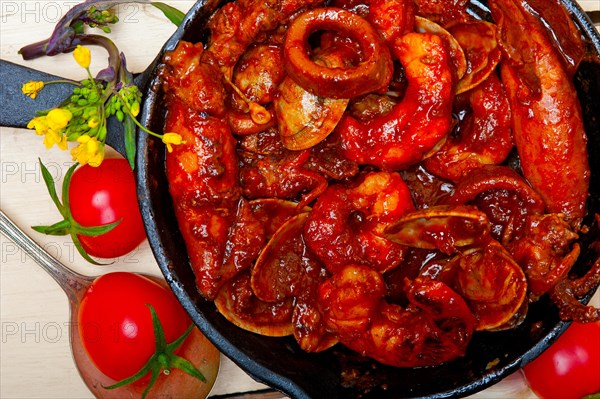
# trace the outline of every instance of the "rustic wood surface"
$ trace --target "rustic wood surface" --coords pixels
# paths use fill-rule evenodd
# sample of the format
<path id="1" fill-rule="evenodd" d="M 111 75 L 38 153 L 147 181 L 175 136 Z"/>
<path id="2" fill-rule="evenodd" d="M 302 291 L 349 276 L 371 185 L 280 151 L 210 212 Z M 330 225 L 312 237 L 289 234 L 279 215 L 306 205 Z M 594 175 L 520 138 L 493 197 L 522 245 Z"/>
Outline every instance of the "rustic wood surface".
<path id="1" fill-rule="evenodd" d="M 71 358 L 68 336 L 68 309 L 66 297 L 56 283 L 39 267 L 10 241 L 1 235 L 0 306 L 1 339 L 0 344 L 0 397 L 8 399 L 25 398 L 88 398 L 93 397 L 80 378 Z M 110 271 L 123 270 L 161 275 L 147 243 L 142 244 L 137 250 L 106 267 L 91 266 L 81 259 L 68 238 L 43 236 L 29 229 L 31 225 L 55 222 L 59 216 L 47 194 L 36 159 L 41 156 L 55 178 L 61 178 L 71 162 L 69 155 L 56 149 L 45 150 L 39 137 L 27 130 L 0 127 L 0 163 L 1 169 L 0 208 L 49 252 L 71 268 L 84 274 L 94 275 Z M 84 78 L 84 74 L 68 54 L 24 62 L 16 52 L 23 46 L 47 37 L 58 19 L 78 1 L 19 0 L 1 0 L 0 5 L 0 58 L 61 76 L 76 79 Z M 119 11 L 120 23 L 114 27 L 111 37 L 126 55 L 130 69 L 138 73 L 148 65 L 175 28 L 153 7 L 135 4 L 121 7 Z M 210 397 L 258 399 L 278 399 L 284 396 L 253 380 L 228 359 L 222 356 L 222 367 Z M 508 398 L 532 399 L 536 396 L 529 390 L 518 372 L 472 398 Z M 584 11 L 594 11 L 595 19 L 600 12 L 600 0 L 579 0 Z M 105 54 L 94 48 L 92 68 L 104 66 Z M 186 0 L 166 1 L 184 12 L 194 3 Z M 600 307 L 600 297 L 598 293 L 592 301 Z"/>

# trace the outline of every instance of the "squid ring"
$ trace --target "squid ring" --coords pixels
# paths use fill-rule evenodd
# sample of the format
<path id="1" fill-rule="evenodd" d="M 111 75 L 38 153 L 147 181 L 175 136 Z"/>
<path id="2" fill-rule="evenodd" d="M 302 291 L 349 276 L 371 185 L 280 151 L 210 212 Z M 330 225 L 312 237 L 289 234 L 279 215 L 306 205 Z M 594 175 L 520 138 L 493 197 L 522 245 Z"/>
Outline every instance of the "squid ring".
<path id="1" fill-rule="evenodd" d="M 320 97 L 333 98 L 351 98 L 372 92 L 386 87 L 391 79 L 393 71 L 393 64 L 389 50 L 367 20 L 351 12 L 337 8 L 328 7 L 305 12 L 296 18 L 291 24 L 287 32 L 284 47 L 284 65 L 289 76 L 304 89 Z M 331 68 L 316 63 L 309 58 L 309 47 L 308 40 L 311 34 L 321 30 L 332 30 L 342 34 L 356 41 L 361 49 L 362 61 L 357 65 L 346 68 Z"/>

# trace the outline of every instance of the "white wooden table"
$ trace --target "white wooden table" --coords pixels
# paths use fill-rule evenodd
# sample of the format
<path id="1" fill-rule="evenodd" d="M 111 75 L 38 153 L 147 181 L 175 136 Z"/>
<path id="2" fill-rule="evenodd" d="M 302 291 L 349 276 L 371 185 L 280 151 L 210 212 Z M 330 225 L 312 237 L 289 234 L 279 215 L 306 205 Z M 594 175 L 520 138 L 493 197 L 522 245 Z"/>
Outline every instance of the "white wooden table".
<path id="1" fill-rule="evenodd" d="M 1 327 L 0 350 L 0 397 L 8 399 L 25 398 L 91 398 L 92 396 L 80 378 L 71 358 L 68 335 L 68 309 L 66 297 L 58 286 L 49 276 L 10 241 L 0 236 L 0 321 Z M 31 131 L 0 127 L 0 165 L 1 169 L 0 208 L 54 256 L 71 268 L 84 274 L 95 275 L 103 272 L 121 270 L 161 275 L 147 243 L 108 267 L 91 266 L 80 258 L 69 239 L 61 237 L 48 237 L 32 231 L 28 226 L 56 221 L 59 215 L 47 194 L 36 159 L 41 156 L 55 177 L 61 178 L 71 162 L 69 154 L 55 149 L 46 151 L 40 138 Z M 70 54 L 24 62 L 16 52 L 23 46 L 47 37 L 62 15 L 78 2 L 70 0 L 1 0 L 0 5 L 0 58 L 54 74 L 74 79 L 84 79 L 84 71 L 77 66 Z M 112 38 L 126 55 L 130 71 L 140 72 L 148 65 L 175 29 L 158 11 L 151 7 L 135 4 L 122 7 L 119 12 L 121 22 L 113 28 Z M 221 371 L 211 395 L 238 394 L 257 392 L 256 398 L 282 398 L 281 394 L 269 392 L 257 393 L 268 388 L 254 381 L 223 355 Z M 475 398 L 536 398 L 524 383 L 520 374 L 516 373 L 492 387 L 473 396 Z M 92 52 L 92 69 L 104 66 L 106 54 L 95 48 Z M 600 11 L 600 0 L 579 0 L 585 11 Z M 172 0 L 166 2 L 185 12 L 195 2 L 187 0 Z M 592 301 L 600 307 L 600 298 L 597 294 Z"/>

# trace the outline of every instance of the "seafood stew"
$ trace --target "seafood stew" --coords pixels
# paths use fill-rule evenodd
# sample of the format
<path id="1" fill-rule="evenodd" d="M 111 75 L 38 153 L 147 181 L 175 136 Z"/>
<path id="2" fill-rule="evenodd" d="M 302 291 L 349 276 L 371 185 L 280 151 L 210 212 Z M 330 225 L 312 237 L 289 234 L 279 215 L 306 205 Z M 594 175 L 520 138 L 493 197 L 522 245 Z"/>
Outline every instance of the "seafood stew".
<path id="1" fill-rule="evenodd" d="M 463 320 L 456 325 L 457 336 L 472 335 L 465 354 L 452 362 L 429 368 L 397 368 L 370 361 L 338 345 L 323 352 L 306 354 L 300 350 L 295 339 L 262 337 L 244 332 L 232 326 L 218 314 L 214 306 L 199 295 L 195 290 L 195 277 L 187 265 L 187 259 L 181 237 L 169 237 L 177 228 L 174 224 L 170 201 L 165 195 L 166 181 L 160 169 L 163 155 L 150 141 L 145 143 L 147 168 L 154 168 L 153 172 L 145 182 L 153 185 L 152 191 L 156 190 L 155 185 L 159 187 L 163 195 L 150 197 L 151 203 L 143 203 L 143 211 L 151 210 L 158 226 L 162 228 L 160 243 L 153 242 L 153 248 L 161 265 L 177 294 L 184 297 L 183 303 L 193 315 L 199 315 L 194 320 L 215 339 L 223 351 L 241 364 L 252 363 L 247 369 L 260 379 L 269 383 L 295 397 L 353 397 L 368 392 L 372 397 L 438 395 L 442 397 L 450 394 L 461 395 L 486 386 L 509 370 L 514 369 L 534 354 L 536 342 L 540 347 L 540 340 L 547 341 L 564 327 L 558 320 L 558 314 L 547 295 L 542 295 L 546 287 L 539 283 L 536 292 L 541 299 L 531 305 L 525 322 L 521 320 L 520 306 L 525 303 L 523 285 L 514 284 L 521 294 L 515 296 L 521 299 L 517 304 L 512 305 L 511 317 L 503 317 L 501 321 L 491 320 L 481 323 L 482 317 L 477 317 L 477 325 L 472 315 L 456 316 L 466 312 L 457 308 L 451 318 Z M 309 187 L 314 190 L 323 190 L 319 196 L 310 197 L 310 193 L 300 199 L 299 209 L 304 209 L 305 205 L 314 206 L 313 210 L 319 209 L 318 202 L 322 196 L 340 204 L 344 204 L 344 198 L 371 190 L 385 192 L 387 186 L 394 187 L 394 197 L 403 198 L 403 190 L 398 191 L 398 170 L 405 170 L 407 165 L 416 161 L 395 158 L 379 160 L 367 159 L 360 159 L 363 154 L 347 145 L 344 153 L 356 158 L 355 162 L 373 165 L 377 168 L 365 173 L 353 183 L 341 184 L 331 184 L 335 189 L 323 188 L 323 184 L 318 181 Z M 395 220 L 387 230 L 377 226 L 373 229 L 382 229 L 379 233 L 390 238 L 394 245 L 390 244 L 389 256 L 406 251 L 403 247 L 408 246 L 406 230 L 415 228 L 415 221 L 423 218 L 403 216 L 415 204 L 400 206 L 401 216 L 384 214 L 377 220 Z M 458 197 L 466 198 L 470 195 L 466 189 L 446 200 L 443 208 L 428 209 L 424 201 L 419 208 L 427 215 L 426 219 L 445 220 L 472 218 L 479 220 L 483 218 L 471 208 L 462 209 Z M 374 274 L 371 269 L 357 264 L 352 270 L 343 265 L 327 267 L 329 273 L 339 276 L 336 284 L 343 285 L 345 276 L 362 273 L 364 277 L 362 281 L 372 281 L 375 287 L 381 286 L 380 273 L 388 272 L 389 262 L 382 262 L 378 271 Z M 587 249 L 597 232 L 593 230 L 581 236 L 583 252 L 577 267 L 586 270 L 597 255 Z M 590 72 L 593 80 L 597 82 L 597 65 L 584 63 L 579 68 L 576 78 L 576 82 Z M 343 119 L 349 135 L 361 129 L 355 128 L 361 124 L 360 113 L 355 112 L 353 117 Z M 593 90 L 598 88 L 581 83 L 579 96 L 584 108 L 593 106 L 590 102 L 594 95 L 582 93 L 582 89 Z M 315 348 L 319 351 L 336 340 L 348 341 L 344 336 L 344 332 L 340 329 L 333 340 L 330 336 L 317 343 Z M 311 215 L 296 218 L 291 228 L 304 221 L 304 231 L 319 227 L 320 222 L 311 223 Z M 511 181 L 510 172 L 504 170 L 503 167 L 488 168 L 488 176 L 502 175 L 502 181 Z M 592 160 L 591 198 L 588 202 L 588 208 L 593 210 L 596 203 L 594 176 L 594 164 Z M 170 107 L 169 112 L 177 112 L 177 117 L 171 120 L 178 121 L 189 120 L 190 115 L 176 106 Z M 489 250 L 483 252 L 484 256 L 498 257 L 505 260 L 504 252 L 492 245 Z M 315 379 L 296 376 L 304 370 L 310 370 L 319 367 L 319 376 Z M 595 146 L 595 133 L 598 127 L 588 123 L 586 130 L 590 137 L 589 146 Z M 426 147 L 439 142 L 440 137 L 434 137 L 427 143 L 422 145 L 419 160 L 433 148 L 426 149 Z M 501 332 L 471 334 L 474 329 L 485 330 L 504 329 L 508 324 L 517 326 Z M 468 223 L 468 228 L 484 225 L 484 231 L 501 229 L 485 221 L 478 224 Z M 516 281 L 522 281 L 523 277 L 515 266 L 505 266 Z M 415 358 L 405 364 L 393 359 L 394 365 L 407 366 L 431 365 L 433 363 L 419 363 Z M 427 361 L 437 363 L 455 359 L 456 353 L 450 358 L 440 360 L 434 350 Z M 289 295 L 281 291 L 261 293 L 264 298 L 270 295 L 277 297 Z M 527 198 L 534 212 L 540 207 L 540 200 Z M 432 50 L 439 39 L 433 39 L 431 35 L 423 35 L 428 37 L 428 44 Z M 325 58 L 329 62 L 340 62 L 340 57 L 330 54 Z M 427 287 L 432 292 L 442 292 L 439 284 L 434 284 Z M 288 332 L 285 327 L 275 328 L 275 335 L 283 335 Z M 249 149 L 257 144 L 247 140 L 238 140 Z M 567 211 L 573 213 L 573 220 L 582 217 L 581 210 Z M 147 114 L 157 119 L 155 123 L 160 123 L 163 115 L 159 113 Z M 206 297 L 216 296 L 210 286 L 204 292 Z M 331 172 L 347 173 L 354 168 L 346 167 Z M 334 99 L 328 106 L 334 109 L 342 99 Z M 311 346 L 312 340 L 298 340 L 299 344 Z M 307 142 L 303 137 L 302 140 L 290 140 L 291 145 Z M 412 41 L 421 39 L 416 35 L 411 35 L 404 40 Z M 350 209 L 349 213 L 355 212 L 355 216 L 359 218 L 361 209 Z M 440 250 L 451 253 L 455 249 L 443 246 Z M 435 154 L 425 161 L 435 165 Z M 313 243 L 311 248 L 316 248 L 316 253 L 323 245 Z M 358 259 L 370 258 L 369 254 L 358 254 Z M 485 83 L 493 87 L 498 84 L 492 79 Z M 426 243 L 421 242 L 411 245 L 421 247 L 430 245 Z M 592 226 L 592 220 L 588 218 L 582 224 Z M 192 43 L 203 38 L 184 38 Z M 278 374 L 272 380 L 267 376 L 274 371 Z M 386 62 L 376 68 L 390 69 Z M 403 173 L 404 181 L 411 182 L 410 176 Z M 467 187 L 477 185 L 471 182 L 462 184 Z M 457 77 L 448 75 L 446 81 L 451 81 Z M 463 256 L 473 255 L 473 252 L 464 251 Z M 377 104 L 382 108 L 387 106 L 383 101 Z M 363 103 L 361 108 L 369 110 L 369 106 Z M 467 240 L 467 245 L 472 248 L 474 243 Z M 412 171 L 412 176 L 417 176 L 420 171 Z M 361 245 L 349 246 L 353 248 L 365 248 Z M 426 22 L 421 22 L 427 29 L 431 29 Z M 426 196 L 428 192 L 424 189 L 419 192 Z M 221 310 L 228 309 L 226 301 Z M 378 359 L 376 354 L 375 359 L 390 363 L 385 359 Z M 186 51 L 199 51 L 191 47 Z M 229 187 L 225 187 L 223 192 L 229 192 Z M 285 247 L 285 245 L 274 245 L 271 247 Z M 290 164 L 303 161 L 291 160 Z M 358 140 L 346 140 L 348 144 Z M 276 109 L 272 116 L 278 117 Z M 218 127 L 213 130 L 220 135 Z M 411 202 L 399 200 L 400 204 Z M 337 324 L 332 318 L 331 326 Z M 388 285 L 392 285 L 393 281 L 387 280 Z M 431 218 L 435 210 L 437 217 Z M 487 57 L 491 59 L 495 56 L 491 54 Z M 441 121 L 442 126 L 449 121 Z M 440 130 L 448 130 L 447 125 Z M 321 259 L 327 255 L 317 255 Z M 531 331 L 533 327 L 537 327 L 537 331 Z M 451 346 L 455 346 L 457 341 L 453 341 Z M 447 207 L 453 207 L 450 213 Z M 457 238 L 455 244 L 462 241 Z M 270 263 L 261 261 L 261 265 Z M 167 249 L 170 256 L 165 256 Z M 403 262 L 407 255 L 402 255 Z M 547 309 L 554 309 L 549 314 Z M 266 196 L 259 193 L 257 197 Z M 491 353 L 489 357 L 482 354 Z M 450 175 L 445 179 L 453 179 Z M 328 237 L 320 237 L 326 241 Z M 273 331 L 271 324 L 268 329 Z M 485 92 L 495 92 L 491 89 Z M 462 97 L 477 97 L 471 95 Z M 290 106 L 286 104 L 283 110 Z M 497 237 L 502 238 L 502 232 Z M 413 181 L 420 178 L 414 177 Z M 308 178 L 313 176 L 302 176 Z"/>

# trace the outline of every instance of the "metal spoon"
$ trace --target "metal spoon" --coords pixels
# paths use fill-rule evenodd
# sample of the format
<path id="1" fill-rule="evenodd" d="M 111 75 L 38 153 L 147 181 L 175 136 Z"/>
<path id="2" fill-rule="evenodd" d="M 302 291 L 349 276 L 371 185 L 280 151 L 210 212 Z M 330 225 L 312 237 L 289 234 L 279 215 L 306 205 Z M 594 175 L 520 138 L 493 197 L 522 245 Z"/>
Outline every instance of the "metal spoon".
<path id="1" fill-rule="evenodd" d="M 69 333 L 71 349 L 76 366 L 83 380 L 92 393 L 98 398 L 140 398 L 145 388 L 144 382 L 124 386 L 116 389 L 108 390 L 103 387 L 116 383 L 100 371 L 91 360 L 84 349 L 79 331 L 78 316 L 80 304 L 87 290 L 99 276 L 89 277 L 72 271 L 52 256 L 19 228 L 4 212 L 0 209 L 0 232 L 11 240 L 45 270 L 58 284 L 68 297 L 70 312 Z M 206 384 L 192 378 L 186 380 L 187 392 L 182 392 L 181 380 L 177 381 L 171 378 L 160 378 L 150 391 L 149 397 L 159 396 L 165 398 L 178 398 L 184 396 L 208 395 L 216 377 L 219 361 L 219 351 L 195 328 L 182 348 L 181 355 L 199 367 L 208 380 Z M 167 288 L 166 283 L 161 279 L 151 276 L 146 276 L 156 281 Z M 210 367 L 211 362 L 217 367 Z M 179 371 L 174 369 L 172 374 Z"/>

